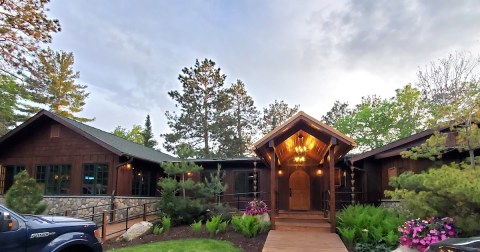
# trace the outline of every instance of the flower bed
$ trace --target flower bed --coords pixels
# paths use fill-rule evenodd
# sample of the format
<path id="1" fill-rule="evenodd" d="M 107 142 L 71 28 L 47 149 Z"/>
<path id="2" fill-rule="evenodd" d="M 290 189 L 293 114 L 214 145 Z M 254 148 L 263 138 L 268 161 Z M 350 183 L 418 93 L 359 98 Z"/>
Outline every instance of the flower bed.
<path id="1" fill-rule="evenodd" d="M 267 212 L 268 210 L 267 206 L 265 202 L 261 200 L 254 200 L 249 202 L 247 207 L 245 211 L 245 214 L 250 215 L 260 215 Z"/>
<path id="2" fill-rule="evenodd" d="M 411 248 L 415 248 L 421 251 L 425 251 L 429 245 L 452 237 L 456 237 L 457 235 L 454 224 L 454 219 L 449 217 L 442 218 L 436 217 L 432 217 L 424 220 L 418 219 L 410 220 L 406 221 L 404 225 L 398 228 L 398 231 L 402 233 L 402 235 L 400 238 L 400 244 Z"/>

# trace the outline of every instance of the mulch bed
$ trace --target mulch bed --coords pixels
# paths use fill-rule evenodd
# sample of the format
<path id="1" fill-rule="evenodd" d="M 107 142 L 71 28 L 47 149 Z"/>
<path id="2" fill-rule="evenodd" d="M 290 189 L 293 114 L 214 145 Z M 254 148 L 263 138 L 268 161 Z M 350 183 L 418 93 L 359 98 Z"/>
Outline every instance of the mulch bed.
<path id="1" fill-rule="evenodd" d="M 180 226 L 176 227 L 173 227 L 169 232 L 157 235 L 150 234 L 128 242 L 120 241 L 110 240 L 103 244 L 104 251 L 116 248 L 128 247 L 136 245 L 162 241 L 196 238 L 205 238 L 229 241 L 239 248 L 244 251 L 261 252 L 265 243 L 268 233 L 260 234 L 256 237 L 252 238 L 246 238 L 241 234 L 236 232 L 230 227 L 228 227 L 226 232 L 211 236 L 206 230 L 204 226 L 199 234 L 194 234 L 190 226 Z"/>

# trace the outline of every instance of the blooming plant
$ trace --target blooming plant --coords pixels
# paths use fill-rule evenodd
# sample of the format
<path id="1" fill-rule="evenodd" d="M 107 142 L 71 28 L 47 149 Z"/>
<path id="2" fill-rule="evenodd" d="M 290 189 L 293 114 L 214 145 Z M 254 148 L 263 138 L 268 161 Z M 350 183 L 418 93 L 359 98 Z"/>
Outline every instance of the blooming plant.
<path id="1" fill-rule="evenodd" d="M 268 210 L 267 206 L 265 202 L 261 200 L 254 200 L 249 202 L 247 207 L 245 211 L 245 214 L 250 215 L 259 215 L 267 212 Z"/>
<path id="2" fill-rule="evenodd" d="M 434 217 L 423 220 L 418 219 L 410 220 L 406 221 L 403 226 L 398 227 L 398 231 L 403 235 L 399 238 L 400 244 L 411 248 L 415 248 L 423 252 L 427 249 L 429 245 L 446 239 L 457 235 L 454 224 L 454 219 L 449 217 L 441 218 L 437 217 Z"/>

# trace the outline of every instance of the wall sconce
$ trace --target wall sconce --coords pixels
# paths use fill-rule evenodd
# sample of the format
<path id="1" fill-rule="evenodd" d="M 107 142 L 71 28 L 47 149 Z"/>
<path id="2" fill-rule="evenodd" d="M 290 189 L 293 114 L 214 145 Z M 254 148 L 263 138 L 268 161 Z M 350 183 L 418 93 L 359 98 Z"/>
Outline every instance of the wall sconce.
<path id="1" fill-rule="evenodd" d="M 278 170 L 278 175 L 281 175 L 279 176 L 283 175 L 283 170 L 281 169 Z"/>
<path id="2" fill-rule="evenodd" d="M 128 163 L 125 165 L 126 169 L 131 169 L 132 167 L 131 163 Z"/>
<path id="3" fill-rule="evenodd" d="M 317 169 L 315 173 L 317 176 L 322 176 L 323 175 L 323 171 L 321 169 Z"/>
<path id="4" fill-rule="evenodd" d="M 194 174 L 191 172 L 187 172 L 187 176 L 190 177 Z"/>

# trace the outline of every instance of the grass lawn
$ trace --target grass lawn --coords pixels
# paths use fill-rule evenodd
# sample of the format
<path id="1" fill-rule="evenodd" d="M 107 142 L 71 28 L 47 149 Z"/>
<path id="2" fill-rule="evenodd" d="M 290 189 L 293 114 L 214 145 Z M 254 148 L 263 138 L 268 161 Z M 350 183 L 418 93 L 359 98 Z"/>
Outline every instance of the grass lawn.
<path id="1" fill-rule="evenodd" d="M 188 251 L 209 252 L 219 251 L 228 252 L 240 252 L 241 250 L 234 247 L 231 242 L 208 239 L 186 239 L 184 240 L 177 240 L 158 242 L 151 243 L 129 247 L 111 250 L 108 251 L 131 252 L 147 252 L 154 251 L 177 252 L 190 252 Z"/>

